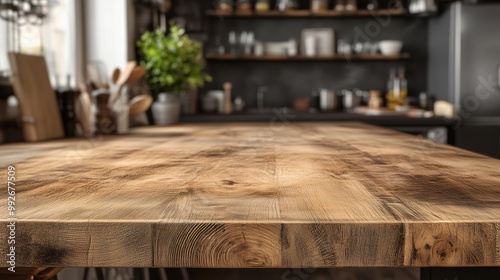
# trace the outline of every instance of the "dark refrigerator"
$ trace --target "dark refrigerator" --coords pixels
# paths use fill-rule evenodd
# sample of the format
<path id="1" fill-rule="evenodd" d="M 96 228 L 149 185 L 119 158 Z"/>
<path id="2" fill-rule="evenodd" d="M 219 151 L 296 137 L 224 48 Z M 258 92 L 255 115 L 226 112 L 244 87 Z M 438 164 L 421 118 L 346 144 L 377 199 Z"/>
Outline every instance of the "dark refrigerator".
<path id="1" fill-rule="evenodd" d="M 459 147 L 494 157 L 500 158 L 500 2 L 469 4 L 457 2 L 453 4 L 439 17 L 430 21 L 429 28 L 429 48 L 430 52 L 429 73 L 429 90 L 440 98 L 454 103 L 458 110 L 461 121 L 456 128 L 456 140 Z"/>

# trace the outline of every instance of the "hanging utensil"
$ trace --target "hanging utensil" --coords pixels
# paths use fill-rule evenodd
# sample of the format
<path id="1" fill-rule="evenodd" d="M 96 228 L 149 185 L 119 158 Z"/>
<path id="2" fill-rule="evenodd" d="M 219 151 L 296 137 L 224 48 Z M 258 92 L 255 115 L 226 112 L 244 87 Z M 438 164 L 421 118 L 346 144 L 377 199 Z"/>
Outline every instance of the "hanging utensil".
<path id="1" fill-rule="evenodd" d="M 121 72 L 119 68 L 115 68 L 117 69 L 114 69 L 113 74 L 112 72 L 111 80 L 113 84 L 116 84 L 120 76 Z"/>
<path id="2" fill-rule="evenodd" d="M 128 62 L 125 68 L 121 73 L 116 83 L 117 89 L 113 94 L 110 100 L 110 107 L 114 107 L 112 105 L 117 101 L 121 94 L 121 92 L 123 88 L 126 84 L 133 72 L 137 64 L 135 61 L 131 61 L 129 62 Z"/>
<path id="3" fill-rule="evenodd" d="M 129 103 L 129 115 L 134 116 L 139 115 L 147 111 L 151 106 L 153 102 L 153 98 L 149 95 L 147 94 L 143 94 L 133 98 Z"/>
<path id="4" fill-rule="evenodd" d="M 131 84 L 136 82 L 142 79 L 146 74 L 146 70 L 144 67 L 140 66 L 136 66 L 131 73 L 128 79 L 127 80 L 126 84 Z"/>

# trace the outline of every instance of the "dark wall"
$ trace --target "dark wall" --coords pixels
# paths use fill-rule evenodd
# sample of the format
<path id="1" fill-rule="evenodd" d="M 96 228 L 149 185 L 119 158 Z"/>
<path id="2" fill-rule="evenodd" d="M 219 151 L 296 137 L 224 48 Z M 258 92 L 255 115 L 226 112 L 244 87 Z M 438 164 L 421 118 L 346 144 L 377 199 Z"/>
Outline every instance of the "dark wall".
<path id="1" fill-rule="evenodd" d="M 380 90 L 385 93 L 390 68 L 406 66 L 410 94 L 415 96 L 422 91 L 427 91 L 428 29 L 428 18 L 407 17 L 377 18 L 372 17 L 352 18 L 257 18 L 205 17 L 205 10 L 214 8 L 213 1 L 190 0 L 186 2 L 194 3 L 202 10 L 200 22 L 202 22 L 200 30 L 193 31 L 190 35 L 195 38 L 209 38 L 205 43 L 205 50 L 213 48 L 215 38 L 220 37 L 225 45 L 230 31 L 253 31 L 258 41 L 285 41 L 293 37 L 300 43 L 301 29 L 328 27 L 335 29 L 336 40 L 343 39 L 353 42 L 356 35 L 361 33 L 365 36 L 358 36 L 362 42 L 366 37 L 375 42 L 389 39 L 402 40 L 405 44 L 403 51 L 410 54 L 411 59 L 399 61 L 352 61 L 325 61 L 321 62 L 307 61 L 208 61 L 208 70 L 215 80 L 206 86 L 202 92 L 214 89 L 221 89 L 224 82 L 233 82 L 233 96 L 242 96 L 251 108 L 256 106 L 256 94 L 259 86 L 265 86 L 269 88 L 265 101 L 266 107 L 291 107 L 296 97 L 309 96 L 314 89 L 324 87 L 334 90 L 358 88 L 365 90 Z M 305 0 L 301 2 L 301 9 L 307 9 L 309 0 Z M 174 11 L 180 0 L 174 2 Z M 358 1 L 361 8 L 364 2 Z M 385 6 L 387 1 L 380 1 Z"/>
<path id="2" fill-rule="evenodd" d="M 285 41 L 293 37 L 299 42 L 301 30 L 305 28 L 330 27 L 334 29 L 336 34 L 336 39 L 346 39 L 352 42 L 358 31 L 375 25 L 380 27 L 379 32 L 369 38 L 373 41 L 392 39 L 402 40 L 405 44 L 404 51 L 410 54 L 411 60 L 386 62 L 346 61 L 337 61 L 311 62 L 307 61 L 293 62 L 289 61 L 267 62 L 231 62 L 209 61 L 209 72 L 214 76 L 214 82 L 208 86 L 209 89 L 220 88 L 223 82 L 228 81 L 234 83 L 234 95 L 243 97 L 253 108 L 255 104 L 256 94 L 258 86 L 267 86 L 270 90 L 266 100 L 266 106 L 291 106 L 295 97 L 310 95 L 311 91 L 319 87 L 324 87 L 335 90 L 354 87 L 368 90 L 375 89 L 385 91 L 390 68 L 403 66 L 407 68 L 410 94 L 417 95 L 420 91 L 427 91 L 427 20 L 418 18 L 392 18 L 387 26 L 383 27 L 373 18 L 323 19 L 249 19 L 227 18 L 223 20 L 214 17 L 209 22 L 210 34 L 209 38 L 221 37 L 226 42 L 228 32 L 233 31 L 240 32 L 244 30 L 254 32 L 258 41 Z"/>

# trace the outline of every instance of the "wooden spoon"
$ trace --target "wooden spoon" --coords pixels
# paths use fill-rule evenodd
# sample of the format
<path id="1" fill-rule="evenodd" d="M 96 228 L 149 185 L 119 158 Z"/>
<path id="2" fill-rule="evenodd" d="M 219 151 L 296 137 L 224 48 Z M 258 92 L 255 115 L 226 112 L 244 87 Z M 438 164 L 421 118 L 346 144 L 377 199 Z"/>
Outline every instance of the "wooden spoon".
<path id="1" fill-rule="evenodd" d="M 146 70 L 144 67 L 140 66 L 136 66 L 132 72 L 128 80 L 127 80 L 126 84 L 131 84 L 136 82 L 142 79 L 146 74 Z"/>
<path id="2" fill-rule="evenodd" d="M 91 99 L 87 85 L 82 83 L 80 86 L 80 94 L 78 98 L 77 104 L 80 113 L 79 120 L 83 132 L 86 136 L 92 132 L 92 104 Z"/>
<path id="3" fill-rule="evenodd" d="M 138 96 L 137 96 L 132 99 L 129 104 L 129 115 L 134 116 L 141 114 L 147 111 L 151 106 L 153 102 L 153 98 L 149 95 L 147 94 L 143 94 Z"/>
<path id="4" fill-rule="evenodd" d="M 137 63 L 135 61 L 132 61 L 128 62 L 124 70 L 120 75 L 116 83 L 117 89 L 117 90 L 112 96 L 110 100 L 110 107 L 114 107 L 112 105 L 117 101 L 121 94 L 121 92 L 123 88 L 126 84 L 135 68 Z"/>
<path id="5" fill-rule="evenodd" d="M 112 74 L 111 81 L 114 83 L 112 84 L 116 84 L 120 76 L 121 72 L 119 68 L 115 68 Z"/>

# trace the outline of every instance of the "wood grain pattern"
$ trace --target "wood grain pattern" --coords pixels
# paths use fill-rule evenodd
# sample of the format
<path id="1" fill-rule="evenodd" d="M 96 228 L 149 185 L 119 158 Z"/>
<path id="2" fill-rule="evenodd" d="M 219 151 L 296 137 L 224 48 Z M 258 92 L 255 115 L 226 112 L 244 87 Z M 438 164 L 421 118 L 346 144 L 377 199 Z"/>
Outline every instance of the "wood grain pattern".
<path id="1" fill-rule="evenodd" d="M 8 164 L 14 164 L 17 170 L 19 234 L 20 242 L 19 259 L 23 266 L 32 267 L 96 266 L 212 267 L 228 268 L 261 267 L 478 266 L 500 266 L 500 161 L 381 128 L 355 123 L 272 123 L 268 124 L 225 124 L 183 125 L 165 128 L 145 128 L 134 130 L 129 136 L 0 146 L 0 168 L 5 171 Z M 6 182 L 6 172 L 0 172 L 0 181 Z M 4 254 L 5 246 L 0 246 L 0 253 Z"/>

